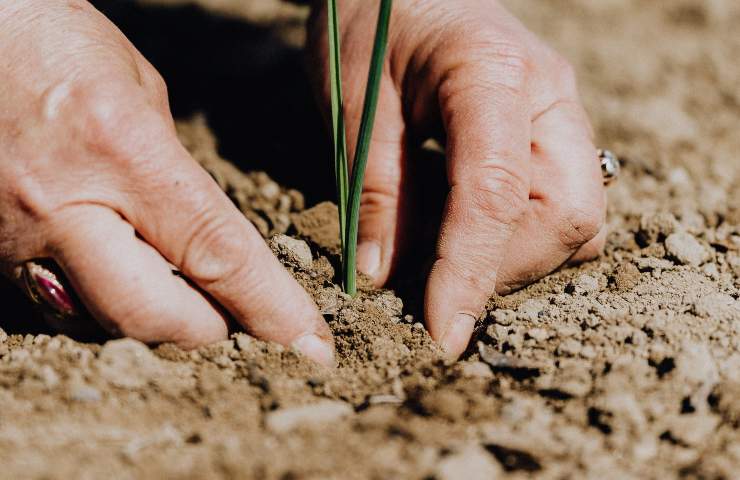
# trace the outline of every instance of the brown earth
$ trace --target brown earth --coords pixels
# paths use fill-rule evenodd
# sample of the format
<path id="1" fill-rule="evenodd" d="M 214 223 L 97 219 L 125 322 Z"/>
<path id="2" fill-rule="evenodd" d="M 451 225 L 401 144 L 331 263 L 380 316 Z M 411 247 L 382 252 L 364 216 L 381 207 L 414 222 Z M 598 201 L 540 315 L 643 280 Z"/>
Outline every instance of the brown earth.
<path id="1" fill-rule="evenodd" d="M 242 173 L 221 158 L 203 116 L 180 123 L 183 141 L 270 242 L 275 252 L 317 301 L 336 335 L 340 367 L 335 371 L 320 369 L 291 351 L 237 333 L 231 340 L 189 353 L 164 344 L 152 350 L 130 339 L 85 345 L 61 336 L 25 334 L 22 319 L 13 322 L 15 334 L 0 336 L 0 478 L 196 478 L 357 479 L 402 478 L 737 478 L 740 471 L 740 356 L 740 135 L 740 68 L 738 64 L 740 5 L 733 0 L 655 2 L 651 0 L 513 0 L 505 2 L 529 25 L 574 62 L 600 143 L 625 157 L 625 174 L 610 191 L 609 238 L 605 255 L 597 261 L 557 273 L 513 295 L 492 299 L 469 353 L 458 364 L 446 364 L 423 329 L 412 297 L 404 304 L 390 291 L 365 291 L 356 299 L 346 298 L 334 283 L 336 225 L 332 205 L 321 204 L 306 211 L 302 193 L 279 186 L 265 173 Z M 289 17 L 270 18 L 289 29 L 292 41 L 301 41 L 294 25 L 305 12 L 288 6 Z M 229 2 L 215 2 L 228 14 L 250 14 L 250 10 L 224 9 Z"/>

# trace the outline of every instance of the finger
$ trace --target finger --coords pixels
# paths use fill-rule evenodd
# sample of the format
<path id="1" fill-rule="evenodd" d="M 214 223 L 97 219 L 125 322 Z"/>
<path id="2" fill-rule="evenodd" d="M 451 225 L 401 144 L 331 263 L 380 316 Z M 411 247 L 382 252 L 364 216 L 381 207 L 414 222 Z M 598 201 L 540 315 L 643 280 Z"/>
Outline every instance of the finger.
<path id="1" fill-rule="evenodd" d="M 467 346 L 477 317 L 494 289 L 497 273 L 510 236 L 516 230 L 527 206 L 530 178 L 530 121 L 527 100 L 523 94 L 523 79 L 498 77 L 498 73 L 489 74 L 486 84 L 470 84 L 481 80 L 478 72 L 463 69 L 448 76 L 439 93 L 441 110 L 447 134 L 448 154 L 448 178 L 450 187 L 438 241 L 436 257 L 428 281 L 425 301 L 427 322 L 431 334 L 451 358 L 459 356 Z"/>
<path id="2" fill-rule="evenodd" d="M 578 249 L 567 262 L 567 265 L 571 266 L 597 259 L 604 251 L 608 231 L 606 227 L 602 227 L 601 231 L 591 240 Z"/>
<path id="3" fill-rule="evenodd" d="M 410 182 L 405 178 L 405 165 L 407 160 L 406 135 L 400 98 L 389 78 L 385 77 L 381 84 L 378 110 L 369 152 L 360 205 L 357 261 L 359 270 L 371 277 L 379 287 L 387 281 L 403 247 L 405 227 L 409 227 L 408 202 L 409 204 L 408 186 Z M 348 141 L 350 145 L 356 145 L 361 119 L 361 103 L 356 102 L 347 111 L 347 130 L 349 134 Z M 354 152 L 355 148 L 350 148 L 350 154 Z"/>
<path id="4" fill-rule="evenodd" d="M 606 213 L 605 194 L 598 156 L 592 141 L 585 114 L 578 103 L 562 101 L 555 104 L 535 119 L 532 129 L 532 157 L 533 171 L 528 214 L 511 239 L 501 268 L 496 291 L 503 294 L 524 286 L 556 270 L 595 237 L 602 228 Z"/>
<path id="5" fill-rule="evenodd" d="M 146 127 L 156 141 L 148 144 L 139 153 L 139 163 L 149 166 L 135 173 L 138 185 L 131 187 L 129 219 L 140 234 L 187 277 L 208 293 L 234 316 L 249 332 L 260 338 L 293 346 L 311 358 L 323 364 L 333 364 L 334 351 L 331 333 L 311 298 L 279 263 L 255 228 L 239 212 L 207 174 L 189 155 L 170 129 L 156 122 Z M 150 165 L 157 165 L 157 170 L 151 170 Z"/>
<path id="6" fill-rule="evenodd" d="M 184 347 L 190 347 L 227 338 L 227 323 L 211 303 L 179 277 L 173 275 L 169 265 L 156 250 L 137 237 L 133 228 L 114 212 L 102 206 L 72 207 L 67 214 L 61 213 L 49 232 L 52 242 L 50 248 L 55 259 L 65 272 L 75 290 L 91 314 L 110 332 L 132 337 L 148 342 L 172 341 Z"/>

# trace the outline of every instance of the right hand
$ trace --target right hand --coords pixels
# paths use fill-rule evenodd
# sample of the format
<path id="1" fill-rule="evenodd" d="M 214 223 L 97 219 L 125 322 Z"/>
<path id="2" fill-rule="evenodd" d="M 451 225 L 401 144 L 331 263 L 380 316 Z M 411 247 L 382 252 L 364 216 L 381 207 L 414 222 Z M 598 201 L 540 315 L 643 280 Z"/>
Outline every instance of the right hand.
<path id="1" fill-rule="evenodd" d="M 2 0 L 0 8 L 0 267 L 10 277 L 25 261 L 49 257 L 59 264 L 87 309 L 106 330 L 150 342 L 173 341 L 186 348 L 225 339 L 229 333 L 221 306 L 255 336 L 293 346 L 320 363 L 334 364 L 331 333 L 308 294 L 284 270 L 253 226 L 243 217 L 212 180 L 189 155 L 177 139 L 163 79 L 112 23 L 84 0 Z M 200 291 L 170 272 L 173 263 Z"/>

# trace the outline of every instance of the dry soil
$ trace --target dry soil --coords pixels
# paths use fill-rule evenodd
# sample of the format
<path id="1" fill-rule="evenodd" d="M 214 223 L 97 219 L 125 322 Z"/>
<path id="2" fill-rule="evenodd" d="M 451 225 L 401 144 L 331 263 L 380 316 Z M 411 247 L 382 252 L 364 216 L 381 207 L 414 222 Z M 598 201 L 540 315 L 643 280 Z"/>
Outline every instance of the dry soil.
<path id="1" fill-rule="evenodd" d="M 486 479 L 497 478 L 738 478 L 740 467 L 740 209 L 740 68 L 738 63 L 740 6 L 735 0 L 517 0 L 506 1 L 522 20 L 574 62 L 599 143 L 625 158 L 624 174 L 609 193 L 609 237 L 605 254 L 595 262 L 561 271 L 509 296 L 492 298 L 468 353 L 459 364 L 445 363 L 423 328 L 413 298 L 398 299 L 393 292 L 365 290 L 357 299 L 346 298 L 335 284 L 337 228 L 332 204 L 306 205 L 302 192 L 279 185 L 266 173 L 240 171 L 224 159 L 203 115 L 181 120 L 178 128 L 185 144 L 260 231 L 276 253 L 317 301 L 336 335 L 339 367 L 336 371 L 321 370 L 292 351 L 239 334 L 219 344 L 188 353 L 166 344 L 153 349 L 129 339 L 90 344 L 24 329 L 24 318 L 8 318 L 13 334 L 0 333 L 0 478 L 49 478 Z M 213 1 L 220 13 L 276 26 L 275 34 L 300 44 L 301 8 L 268 1 L 278 10 L 238 7 L 239 2 Z"/>

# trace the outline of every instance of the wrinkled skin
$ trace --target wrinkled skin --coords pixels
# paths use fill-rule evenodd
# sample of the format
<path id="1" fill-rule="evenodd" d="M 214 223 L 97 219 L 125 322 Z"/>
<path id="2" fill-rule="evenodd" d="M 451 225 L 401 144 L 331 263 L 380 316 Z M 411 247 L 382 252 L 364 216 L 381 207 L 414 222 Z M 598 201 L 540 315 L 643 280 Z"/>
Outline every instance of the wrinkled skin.
<path id="1" fill-rule="evenodd" d="M 11 275 L 24 260 L 50 256 L 61 266 L 89 311 L 108 330 L 150 342 L 174 341 L 186 348 L 227 338 L 226 311 L 256 336 L 297 347 L 321 363 L 333 364 L 331 333 L 310 297 L 280 265 L 256 230 L 238 211 L 203 169 L 191 158 L 177 139 L 162 78 L 111 23 L 84 0 L 4 0 L 0 5 L 0 173 L 0 258 L 5 271 Z M 171 273 L 169 262 L 175 265 L 198 289 Z"/>
<path id="2" fill-rule="evenodd" d="M 272 255 L 259 235 L 177 141 L 162 78 L 114 26 L 84 0 L 5 0 L 0 5 L 0 263 L 5 274 L 17 279 L 20 264 L 32 258 L 51 257 L 60 265 L 88 310 L 107 330 L 149 342 L 174 341 L 185 348 L 225 339 L 229 316 L 258 337 L 293 346 L 322 364 L 333 365 L 332 335 L 313 302 Z M 388 60 L 362 206 L 361 267 L 382 285 L 412 232 L 396 232 L 406 204 L 401 176 L 408 154 L 407 131 L 421 135 L 443 128 L 447 135 L 449 189 L 435 263 L 428 282 L 426 311 L 429 330 L 453 358 L 460 354 L 469 340 L 474 319 L 494 287 L 503 292 L 546 274 L 566 262 L 596 256 L 603 243 L 604 195 L 590 129 L 577 97 L 572 70 L 491 0 L 427 1 L 396 0 Z M 356 130 L 376 13 L 374 2 L 342 1 L 349 131 Z M 322 58 L 325 17 L 318 6 L 314 18 L 315 57 Z M 170 274 L 173 263 L 191 282 Z"/>
<path id="3" fill-rule="evenodd" d="M 426 287 L 425 316 L 431 334 L 453 358 L 466 348 L 477 316 L 494 290 L 504 294 L 546 275 L 565 263 L 594 259 L 604 246 L 605 193 L 590 124 L 579 100 L 573 69 L 565 60 L 530 33 L 495 0 L 395 0 L 389 44 L 375 128 L 361 202 L 358 265 L 380 285 L 385 283 L 402 253 L 415 239 L 412 175 L 404 175 L 419 140 L 444 132 L 447 148 L 447 174 L 449 189 L 436 250 L 436 257 Z M 377 2 L 346 0 L 340 3 L 348 144 L 351 149 L 356 140 L 377 13 Z M 316 78 L 327 105 L 329 98 L 325 3 L 318 0 L 312 24 L 313 64 L 319 66 Z"/>

